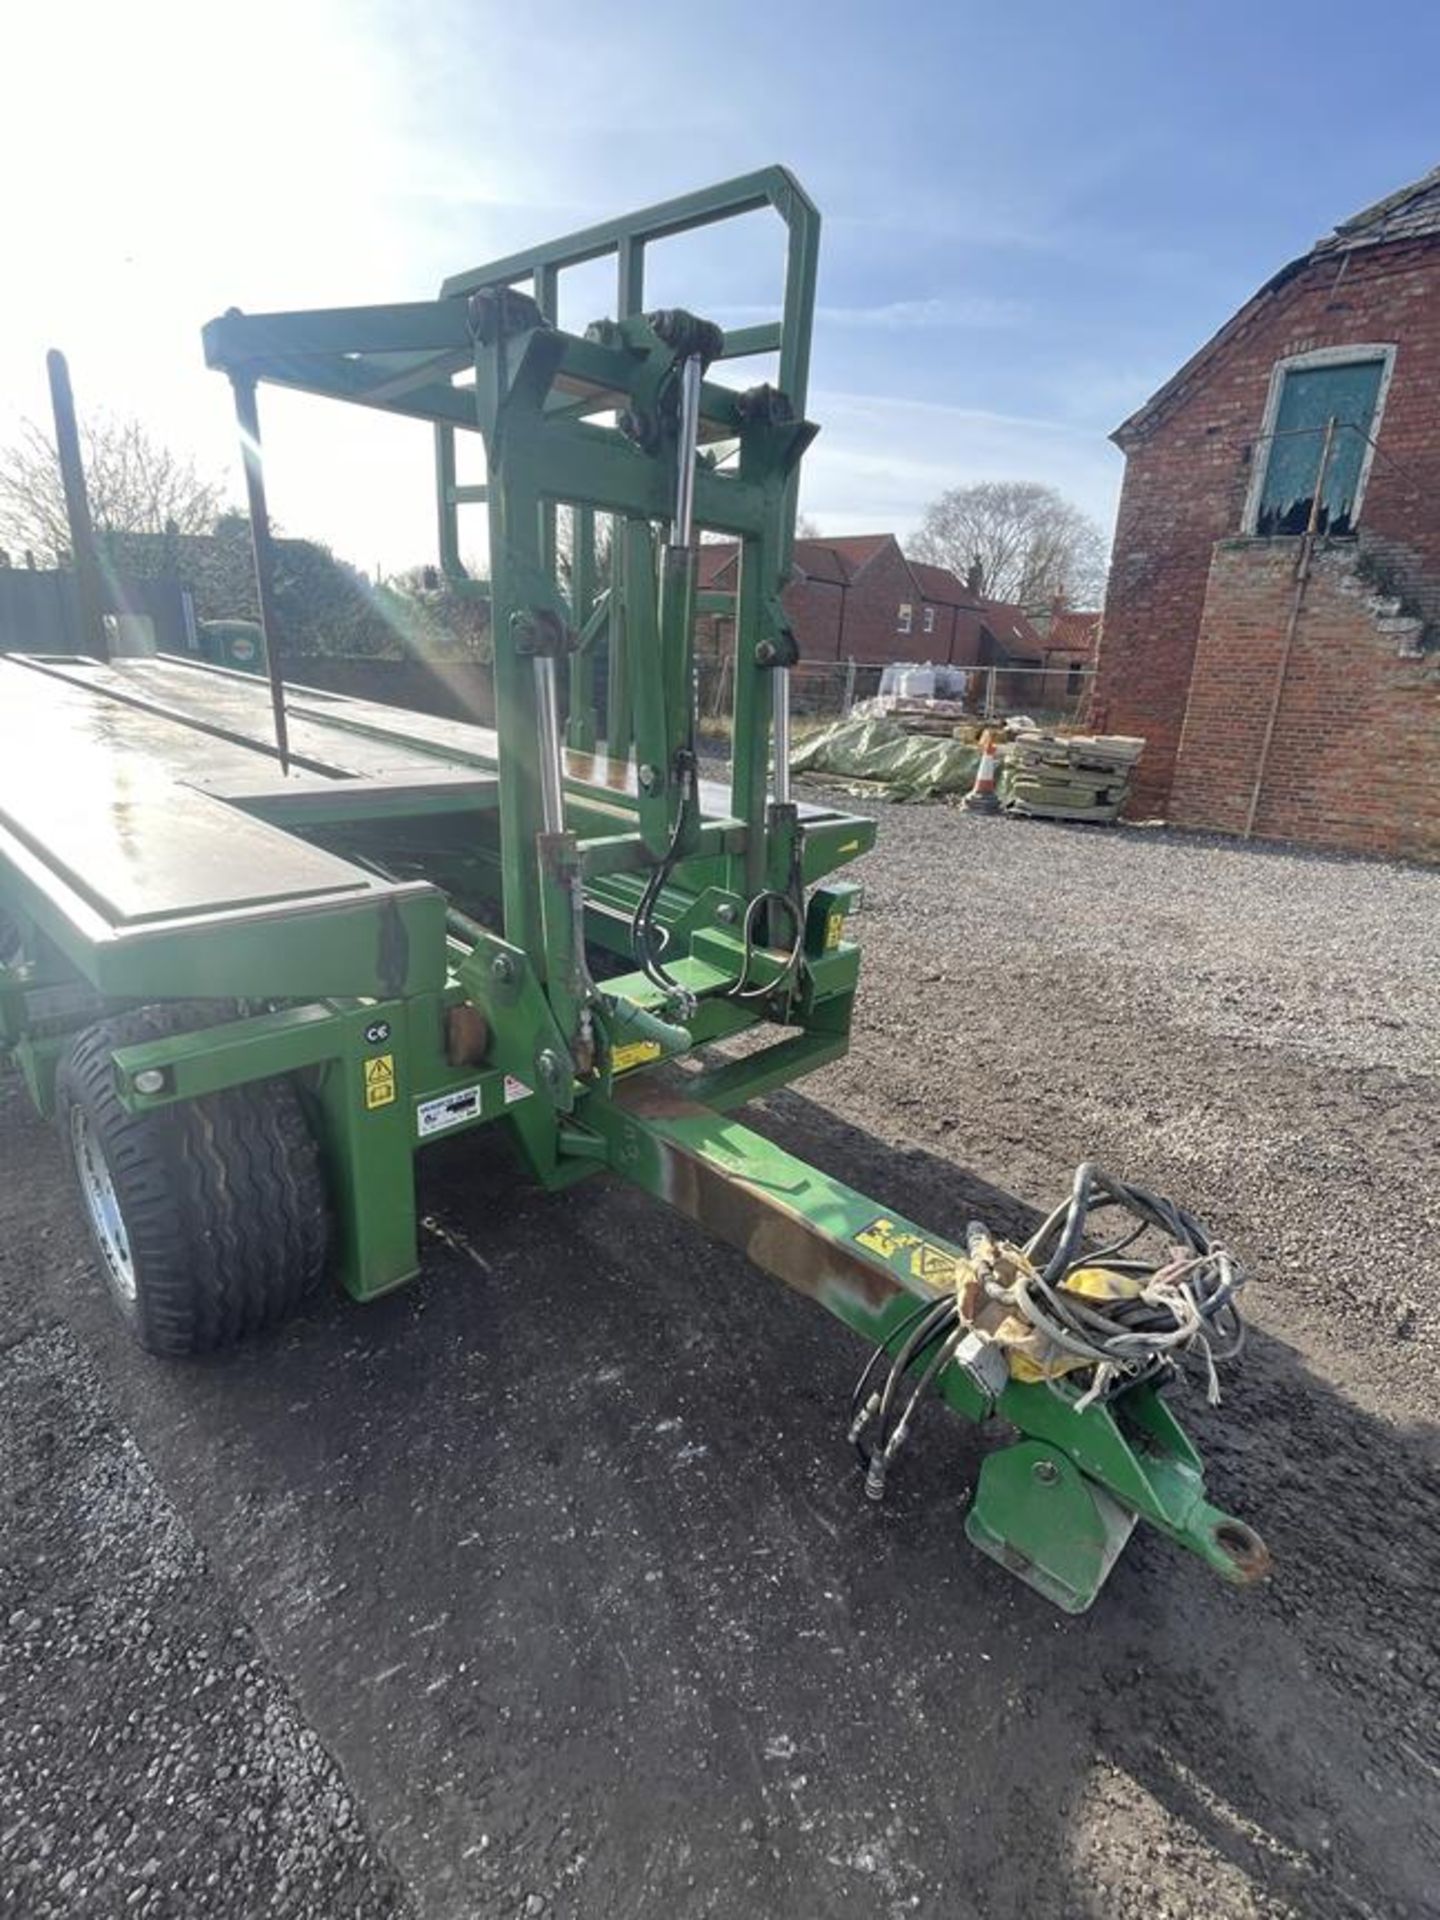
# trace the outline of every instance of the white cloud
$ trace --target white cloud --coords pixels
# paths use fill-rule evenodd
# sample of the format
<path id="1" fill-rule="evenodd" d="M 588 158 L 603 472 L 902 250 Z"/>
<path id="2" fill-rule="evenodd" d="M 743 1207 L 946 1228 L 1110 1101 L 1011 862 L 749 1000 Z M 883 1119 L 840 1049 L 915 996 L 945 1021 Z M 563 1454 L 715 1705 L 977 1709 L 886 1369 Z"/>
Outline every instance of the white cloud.
<path id="1" fill-rule="evenodd" d="M 901 300 L 872 305 L 818 305 L 815 314 L 816 329 L 829 328 L 902 333 L 984 329 L 1011 329 L 1026 324 L 1034 311 L 1029 302 L 1005 297 L 977 295 L 958 298 L 937 297 Z M 722 325 L 745 326 L 777 319 L 776 307 L 743 305 L 716 308 L 715 317 Z"/>
<path id="2" fill-rule="evenodd" d="M 1060 420 L 1028 417 L 872 395 L 819 391 L 812 394 L 808 410 L 823 430 L 806 458 L 801 490 L 803 510 L 826 531 L 839 534 L 891 530 L 903 535 L 917 524 L 929 502 L 945 489 L 985 479 L 1033 479 L 1053 486 L 1096 519 L 1108 537 L 1112 528 L 1122 468 L 1121 457 L 1102 434 Z"/>

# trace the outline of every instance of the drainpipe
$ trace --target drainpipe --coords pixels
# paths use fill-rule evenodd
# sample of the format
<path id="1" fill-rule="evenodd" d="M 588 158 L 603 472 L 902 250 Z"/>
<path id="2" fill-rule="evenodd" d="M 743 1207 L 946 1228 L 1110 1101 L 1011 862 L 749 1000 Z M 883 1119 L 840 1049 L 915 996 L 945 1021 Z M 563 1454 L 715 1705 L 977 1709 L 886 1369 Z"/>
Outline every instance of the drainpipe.
<path id="1" fill-rule="evenodd" d="M 1327 422 L 1308 523 L 1296 561 L 1294 590 L 1261 745 L 1255 778 L 1249 800 L 1243 838 L 1252 838 L 1283 694 L 1309 578 L 1320 509 L 1337 422 L 1334 415 Z"/>

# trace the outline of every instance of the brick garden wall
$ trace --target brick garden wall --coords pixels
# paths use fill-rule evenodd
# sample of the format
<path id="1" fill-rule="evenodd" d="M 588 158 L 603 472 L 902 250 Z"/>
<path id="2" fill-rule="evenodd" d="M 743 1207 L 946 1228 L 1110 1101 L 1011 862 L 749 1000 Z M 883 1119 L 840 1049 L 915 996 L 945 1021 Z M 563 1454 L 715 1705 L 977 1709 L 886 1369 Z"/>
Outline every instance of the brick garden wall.
<path id="1" fill-rule="evenodd" d="M 1258 297 L 1253 311 L 1149 427 L 1129 443 L 1092 708 L 1098 726 L 1147 737 L 1130 812 L 1164 813 L 1169 803 L 1216 542 L 1239 533 L 1273 365 L 1280 358 L 1338 344 L 1395 344 L 1398 352 L 1360 518 L 1368 539 L 1391 545 L 1416 597 L 1424 603 L 1440 578 L 1440 246 L 1392 244 L 1312 259 L 1292 278 Z M 1389 700 L 1394 661 L 1358 642 L 1354 672 L 1375 675 L 1375 698 Z M 1371 690 L 1351 682 L 1348 710 L 1366 710 Z M 1207 673 L 1231 656 L 1212 646 L 1207 653 Z M 1203 707 L 1214 708 L 1209 690 L 1196 689 Z M 1268 643 L 1257 629 L 1252 645 Z"/>
<path id="2" fill-rule="evenodd" d="M 1355 542 L 1317 542 L 1303 590 L 1255 820 L 1256 835 L 1388 856 L 1440 859 L 1440 660 L 1433 653 L 1417 659 L 1398 656 L 1394 637 L 1378 628 L 1354 574 Z M 1298 539 L 1234 540 L 1215 547 L 1197 640 L 1193 680 L 1169 798 L 1169 819 L 1182 827 L 1243 833 L 1296 598 Z"/>

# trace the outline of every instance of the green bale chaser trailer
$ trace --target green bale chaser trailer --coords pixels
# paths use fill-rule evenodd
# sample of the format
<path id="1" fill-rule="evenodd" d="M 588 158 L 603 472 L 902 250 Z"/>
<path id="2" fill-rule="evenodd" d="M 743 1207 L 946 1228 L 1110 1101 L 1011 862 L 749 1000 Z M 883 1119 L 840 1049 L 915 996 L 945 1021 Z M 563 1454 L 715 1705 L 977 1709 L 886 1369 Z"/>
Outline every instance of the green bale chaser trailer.
<path id="1" fill-rule="evenodd" d="M 431 1142 L 503 1124 L 535 1179 L 556 1192 L 600 1172 L 638 1183 L 827 1308 L 874 1347 L 847 1422 L 877 1498 L 923 1394 L 1013 1429 L 1013 1443 L 988 1453 L 966 1526 L 972 1541 L 1065 1608 L 1087 1607 L 1140 1516 L 1238 1584 L 1266 1566 L 1258 1536 L 1206 1502 L 1201 1461 L 1161 1395 L 1187 1357 L 1209 1365 L 1236 1339 L 1235 1267 L 1183 1210 L 1082 1167 L 1072 1193 L 1025 1249 L 1001 1244 L 977 1221 L 963 1249 L 830 1178 L 729 1117 L 747 1101 L 843 1053 L 857 984 L 856 886 L 838 877 L 874 840 L 870 822 L 790 796 L 787 691 L 796 648 L 784 612 L 800 459 L 816 430 L 804 416 L 820 220 L 795 179 L 773 168 L 454 277 L 424 303 L 219 318 L 204 330 L 207 361 L 232 381 L 242 434 L 268 677 L 186 660 L 13 657 L 0 662 L 0 1044 L 66 1138 L 105 1280 L 137 1339 L 161 1355 L 203 1352 L 275 1321 L 328 1271 L 363 1302 L 418 1272 L 414 1160 Z M 274 599 L 256 391 L 267 382 L 425 421 L 434 435 L 441 562 L 457 591 L 491 598 L 497 725 L 493 731 L 287 684 Z M 646 308 L 647 251 L 688 230 L 764 213 L 783 225 L 785 273 L 774 322 L 728 333 L 686 310 Z M 702 779 L 696 743 L 695 617 L 723 610 L 733 633 L 733 762 L 724 785 Z M 562 274 L 607 257 L 616 269 L 615 313 L 574 334 L 556 323 Z M 739 587 L 723 606 L 696 592 L 701 534 L 739 542 Z M 484 588 L 461 565 L 461 514 L 487 511 L 491 578 Z M 460 479 L 460 436 L 484 457 L 484 485 Z M 766 357 L 767 383 L 724 377 L 750 356 Z"/>

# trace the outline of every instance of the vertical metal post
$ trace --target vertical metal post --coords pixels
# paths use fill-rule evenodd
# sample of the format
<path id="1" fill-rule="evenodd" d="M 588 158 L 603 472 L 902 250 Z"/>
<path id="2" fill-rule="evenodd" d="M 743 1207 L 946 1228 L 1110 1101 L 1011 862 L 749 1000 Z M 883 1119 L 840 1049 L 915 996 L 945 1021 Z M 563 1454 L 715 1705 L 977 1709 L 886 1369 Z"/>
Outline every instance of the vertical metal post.
<path id="1" fill-rule="evenodd" d="M 1307 527 L 1307 536 L 1313 538 L 1319 530 L 1319 518 L 1338 419 L 1333 415 L 1328 418 L 1325 429 L 1317 475 Z"/>
<path id="2" fill-rule="evenodd" d="M 434 430 L 437 492 L 438 546 L 441 570 L 448 580 L 463 577 L 465 572 L 460 556 L 458 528 L 458 505 L 454 496 L 457 478 L 455 429 L 451 426 L 437 425 Z"/>
<path id="3" fill-rule="evenodd" d="M 792 180 L 783 204 L 778 205 L 788 227 L 785 293 L 782 314 L 782 344 L 778 372 L 778 386 L 790 398 L 797 419 L 805 416 L 811 351 L 810 315 L 813 309 L 818 269 L 820 213 Z M 787 577 L 791 563 L 800 474 L 797 462 L 786 480 L 777 559 L 779 576 Z"/>
<path id="4" fill-rule="evenodd" d="M 596 547 L 594 510 L 589 505 L 572 508 L 571 608 L 573 625 L 583 633 L 587 628 L 596 604 Z M 569 669 L 569 708 L 566 735 L 568 746 L 583 751 L 593 751 L 596 742 L 595 659 L 593 647 L 586 645 L 571 655 Z"/>
<path id="5" fill-rule="evenodd" d="M 282 773 L 289 772 L 289 747 L 279 629 L 274 587 L 274 547 L 266 500 L 256 390 L 253 378 L 233 373 L 232 377 L 250 522 L 257 597 L 271 697 L 277 751 Z"/>
<path id="6" fill-rule="evenodd" d="M 680 368 L 680 390 L 675 452 L 675 495 L 670 537 L 664 549 L 658 608 L 660 700 L 658 735 L 649 751 L 655 791 L 664 794 L 663 820 L 667 843 L 674 827 L 693 808 L 695 798 L 693 756 L 696 731 L 698 694 L 694 664 L 694 500 L 702 373 L 700 357 L 691 355 Z M 644 676 L 636 675 L 637 760 L 642 733 L 640 722 Z M 675 822 L 669 817 L 672 794 L 676 808 Z M 643 768 L 638 777 L 644 787 Z"/>
<path id="7" fill-rule="evenodd" d="M 733 653 L 734 691 L 732 733 L 731 812 L 749 828 L 745 854 L 732 857 L 728 885 L 749 898 L 765 884 L 766 851 L 764 829 L 768 780 L 771 693 L 766 683 L 772 671 L 761 666 L 756 657 L 756 638 L 765 630 L 764 582 L 778 578 L 772 543 L 765 530 L 742 538 Z"/>
<path id="8" fill-rule="evenodd" d="M 788 805 L 791 797 L 790 772 L 791 735 L 790 688 L 790 669 L 778 667 L 772 670 L 773 694 L 773 798 L 777 805 Z"/>
<path id="9" fill-rule="evenodd" d="M 104 623 L 104 598 L 80 444 L 76 412 L 66 359 L 62 352 L 52 349 L 46 357 L 58 456 L 70 535 L 72 562 L 75 573 L 82 649 L 103 660 L 109 654 Z"/>
<path id="10" fill-rule="evenodd" d="M 606 691 L 606 752 L 611 759 L 626 760 L 630 755 L 633 732 L 633 719 L 629 667 L 631 615 L 635 585 L 630 560 L 630 523 L 617 515 L 612 520 L 610 563 L 611 598 L 607 630 Z"/>
<path id="11" fill-rule="evenodd" d="M 856 661 L 852 656 L 846 662 L 842 717 L 849 717 L 853 706 L 856 680 Z"/>

